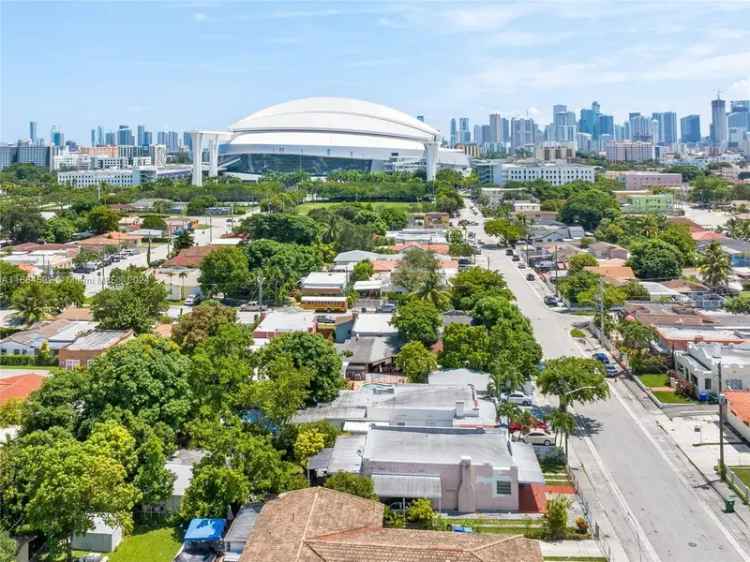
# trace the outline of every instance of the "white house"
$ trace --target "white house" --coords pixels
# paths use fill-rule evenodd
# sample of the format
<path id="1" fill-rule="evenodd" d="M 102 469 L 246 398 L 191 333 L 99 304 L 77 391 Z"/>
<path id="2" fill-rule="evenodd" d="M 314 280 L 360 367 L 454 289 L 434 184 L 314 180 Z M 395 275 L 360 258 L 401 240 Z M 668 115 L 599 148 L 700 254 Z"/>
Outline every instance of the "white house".
<path id="1" fill-rule="evenodd" d="M 729 391 L 724 393 L 727 400 L 726 413 L 726 420 L 741 437 L 750 442 L 750 391 L 745 390 L 743 391 Z"/>
<path id="2" fill-rule="evenodd" d="M 121 542 L 123 537 L 123 531 L 122 527 L 108 525 L 100 516 L 93 517 L 92 526 L 85 534 L 74 534 L 72 542 L 72 548 L 78 550 L 100 552 L 113 552 Z"/>
<path id="3" fill-rule="evenodd" d="M 736 345 L 723 345 L 716 343 L 689 343 L 687 351 L 675 351 L 676 368 L 687 380 L 696 385 L 697 391 L 719 392 L 718 380 L 720 367 L 722 378 L 722 390 L 730 389 L 741 390 L 750 388 L 750 345 L 746 344 Z"/>

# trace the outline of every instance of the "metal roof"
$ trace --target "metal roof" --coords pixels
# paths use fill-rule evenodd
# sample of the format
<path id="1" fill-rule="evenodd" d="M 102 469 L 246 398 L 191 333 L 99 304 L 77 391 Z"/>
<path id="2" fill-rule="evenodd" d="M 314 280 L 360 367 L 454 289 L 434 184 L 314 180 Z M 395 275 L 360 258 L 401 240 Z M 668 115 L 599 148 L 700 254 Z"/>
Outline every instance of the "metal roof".
<path id="1" fill-rule="evenodd" d="M 371 477 L 373 484 L 375 494 L 380 497 L 403 498 L 419 498 L 440 499 L 442 496 L 441 480 L 439 476 L 417 475 L 407 475 L 373 474 Z"/>
<path id="2" fill-rule="evenodd" d="M 245 543 L 255 525 L 257 518 L 261 511 L 263 504 L 259 502 L 243 505 L 233 520 L 229 529 L 224 538 L 224 542 L 238 542 Z"/>

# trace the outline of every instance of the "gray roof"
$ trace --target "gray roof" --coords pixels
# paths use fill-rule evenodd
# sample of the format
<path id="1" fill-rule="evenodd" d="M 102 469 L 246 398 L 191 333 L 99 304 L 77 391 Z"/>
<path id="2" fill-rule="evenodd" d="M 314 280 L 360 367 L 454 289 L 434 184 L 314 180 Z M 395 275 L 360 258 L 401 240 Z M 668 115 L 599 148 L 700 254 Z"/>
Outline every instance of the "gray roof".
<path id="1" fill-rule="evenodd" d="M 331 460 L 333 451 L 333 447 L 329 447 L 323 449 L 317 454 L 309 458 L 307 464 L 307 469 L 312 471 L 327 470 Z"/>
<path id="2" fill-rule="evenodd" d="M 507 442 L 507 433 L 504 429 L 491 430 L 463 428 L 383 427 L 373 427 L 367 435 L 364 457 L 367 461 L 382 463 L 458 464 L 462 457 L 470 457 L 473 465 L 487 464 L 500 468 L 510 467 L 516 464 L 508 449 Z"/>
<path id="3" fill-rule="evenodd" d="M 255 525 L 257 518 L 261 511 L 263 504 L 259 502 L 243 505 L 233 520 L 229 529 L 224 538 L 224 542 L 230 542 L 245 543 L 250 535 Z"/>
<path id="4" fill-rule="evenodd" d="M 537 456 L 532 445 L 520 442 L 511 442 L 510 444 L 512 455 L 518 467 L 518 477 L 519 483 L 544 483 L 544 476 L 540 467 Z"/>
<path id="5" fill-rule="evenodd" d="M 343 472 L 360 473 L 362 460 L 362 455 L 367 439 L 367 434 L 354 434 L 352 435 L 340 435 L 336 440 L 328 467 L 328 473 Z"/>
<path id="6" fill-rule="evenodd" d="M 463 311 L 455 310 L 447 311 L 442 314 L 443 321 L 443 325 L 445 326 L 458 323 L 459 324 L 470 325 L 472 322 L 472 317 L 468 314 Z"/>
<path id="7" fill-rule="evenodd" d="M 437 475 L 407 475 L 373 474 L 371 477 L 376 495 L 383 498 L 387 497 L 396 498 L 423 498 L 438 499 L 442 497 L 441 477 Z"/>
<path id="8" fill-rule="evenodd" d="M 489 374 L 479 371 L 463 368 L 445 369 L 436 371 L 429 375 L 428 381 L 430 385 L 472 385 L 477 392 L 486 392 L 489 381 Z"/>
<path id="9" fill-rule="evenodd" d="M 334 258 L 334 263 L 357 263 L 361 261 L 379 259 L 379 254 L 372 252 L 360 250 L 354 250 L 340 253 Z"/>
<path id="10" fill-rule="evenodd" d="M 104 350 L 115 345 L 133 333 L 129 330 L 96 330 L 88 334 L 82 336 L 78 338 L 72 343 L 65 348 L 68 350 L 74 351 L 83 350 Z"/>
<path id="11" fill-rule="evenodd" d="M 193 466 L 199 462 L 207 453 L 205 451 L 197 449 L 179 449 L 165 464 L 165 468 L 176 476 L 174 483 L 172 495 L 177 496 L 184 496 L 185 492 L 189 486 L 193 476 Z"/>
<path id="12" fill-rule="evenodd" d="M 376 337 L 367 337 L 353 338 L 342 344 L 335 345 L 339 351 L 346 351 L 352 354 L 343 360 L 351 364 L 368 365 L 380 362 L 393 357 L 397 354 L 401 346 L 398 337 L 394 336 L 385 337 L 380 336 Z"/>

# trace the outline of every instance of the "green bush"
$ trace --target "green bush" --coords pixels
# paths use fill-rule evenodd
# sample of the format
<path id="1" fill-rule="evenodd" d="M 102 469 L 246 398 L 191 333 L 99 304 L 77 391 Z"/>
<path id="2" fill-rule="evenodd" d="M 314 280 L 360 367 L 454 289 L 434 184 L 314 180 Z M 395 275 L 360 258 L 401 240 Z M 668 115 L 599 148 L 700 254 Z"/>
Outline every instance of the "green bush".
<path id="1" fill-rule="evenodd" d="M 571 504 L 570 499 L 562 495 L 560 495 L 547 501 L 547 510 L 544 516 L 544 533 L 546 538 L 550 540 L 559 540 L 564 538 L 567 533 L 567 522 L 568 510 Z"/>
<path id="2" fill-rule="evenodd" d="M 586 335 L 581 329 L 577 328 L 572 328 L 570 332 L 570 335 L 575 338 L 584 338 L 587 336 Z"/>
<path id="3" fill-rule="evenodd" d="M 0 365 L 5 366 L 52 366 L 57 365 L 58 362 L 56 357 L 52 356 L 47 357 L 31 355 L 0 355 Z"/>

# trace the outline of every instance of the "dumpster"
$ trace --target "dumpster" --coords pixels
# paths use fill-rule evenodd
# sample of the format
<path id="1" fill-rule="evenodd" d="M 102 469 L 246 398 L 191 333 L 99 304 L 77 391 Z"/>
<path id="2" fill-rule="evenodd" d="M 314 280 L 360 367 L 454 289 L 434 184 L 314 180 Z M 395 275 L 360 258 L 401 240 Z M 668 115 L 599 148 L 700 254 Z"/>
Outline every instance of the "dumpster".
<path id="1" fill-rule="evenodd" d="M 735 509 L 735 507 L 734 509 L 736 497 L 733 495 L 731 495 L 726 498 L 725 499 L 725 512 L 728 513 L 734 513 Z"/>
<path id="2" fill-rule="evenodd" d="M 704 390 L 705 391 L 700 391 L 698 395 L 698 400 L 701 402 L 705 402 L 709 400 L 709 392 Z"/>

